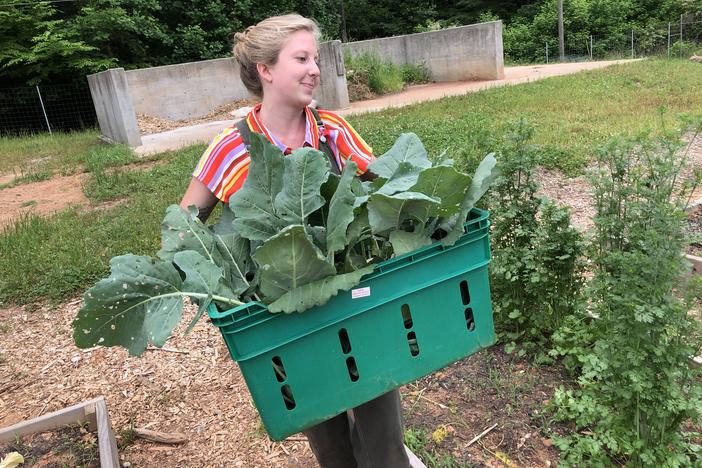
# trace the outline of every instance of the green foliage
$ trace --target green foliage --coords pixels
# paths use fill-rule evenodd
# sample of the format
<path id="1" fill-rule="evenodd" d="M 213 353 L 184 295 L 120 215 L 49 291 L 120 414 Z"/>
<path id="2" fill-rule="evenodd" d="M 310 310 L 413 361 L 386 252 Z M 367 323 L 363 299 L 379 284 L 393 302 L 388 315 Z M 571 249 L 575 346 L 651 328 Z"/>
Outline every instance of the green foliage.
<path id="1" fill-rule="evenodd" d="M 98 48 L 87 43 L 68 27 L 66 21 L 57 17 L 55 7 L 47 2 L 33 2 L 26 5 L 12 5 L 16 3 L 10 0 L 1 0 L 0 5 L 0 71 L 5 79 L 11 82 L 23 82 L 33 85 L 58 76 L 72 75 L 82 76 L 109 68 L 116 63 L 115 59 L 101 55 Z"/>
<path id="2" fill-rule="evenodd" d="M 404 64 L 400 66 L 400 71 L 402 78 L 403 82 L 408 85 L 425 83 L 430 81 L 429 71 L 424 64 Z"/>
<path id="3" fill-rule="evenodd" d="M 595 230 L 591 254 L 595 274 L 588 291 L 592 320 L 571 321 L 563 334 L 564 342 L 579 343 L 569 356 L 572 364 L 581 366 L 577 390 L 558 390 L 554 399 L 559 419 L 574 419 L 579 432 L 556 440 L 564 452 L 563 463 L 570 465 L 604 465 L 614 456 L 632 466 L 692 466 L 700 463 L 700 449 L 682 429 L 686 421 L 697 420 L 702 412 L 702 390 L 699 386 L 700 369 L 690 365 L 690 360 L 702 347 L 700 327 L 673 290 L 686 287 L 680 280 L 685 268 L 685 261 L 681 253 L 684 244 L 682 208 L 695 184 L 682 179 L 681 172 L 687 162 L 680 139 L 669 137 L 653 140 L 643 137 L 613 140 L 598 153 L 599 168 L 592 174 L 596 209 Z"/>
<path id="4" fill-rule="evenodd" d="M 382 94 L 401 91 L 404 85 L 402 73 L 399 67 L 383 59 L 376 53 L 369 53 L 367 52 L 354 57 L 348 56 L 345 57 L 345 65 L 348 72 L 348 79 L 351 84 L 357 83 L 366 85 L 371 92 L 378 94 Z"/>
<path id="5" fill-rule="evenodd" d="M 538 149 L 529 143 L 533 130 L 523 121 L 519 121 L 507 136 L 504 147 L 499 154 L 502 176 L 495 186 L 490 203 L 493 213 L 493 258 L 490 269 L 496 327 L 500 338 L 508 343 L 506 349 L 511 350 L 521 341 L 520 354 L 547 349 L 553 333 L 560 328 L 566 318 L 575 313 L 581 300 L 580 290 L 583 283 L 583 262 L 582 257 L 584 246 L 581 236 L 570 224 L 570 216 L 568 210 L 542 200 L 536 194 L 538 186 L 534 179 L 534 172 L 539 160 Z"/>

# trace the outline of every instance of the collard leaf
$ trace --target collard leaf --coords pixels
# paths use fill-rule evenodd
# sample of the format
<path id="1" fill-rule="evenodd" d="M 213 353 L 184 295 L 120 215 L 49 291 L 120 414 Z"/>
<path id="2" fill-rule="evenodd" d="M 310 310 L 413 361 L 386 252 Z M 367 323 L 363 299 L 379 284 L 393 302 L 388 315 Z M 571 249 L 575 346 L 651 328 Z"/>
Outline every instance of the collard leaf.
<path id="1" fill-rule="evenodd" d="M 319 151 L 312 148 L 302 148 L 295 151 L 285 158 L 285 176 L 282 190 L 277 195 L 274 202 L 274 207 L 277 215 L 289 224 L 306 224 L 309 215 L 324 205 L 325 200 L 321 193 L 321 187 L 329 176 L 330 167 L 327 158 Z"/>
<path id="2" fill-rule="evenodd" d="M 432 241 L 429 235 L 425 231 L 424 229 L 418 229 L 414 232 L 409 232 L 401 230 L 393 231 L 389 234 L 389 239 L 392 245 L 395 255 L 402 255 L 426 246 L 431 245 Z"/>
<path id="3" fill-rule="evenodd" d="M 264 240 L 278 232 L 283 225 L 275 212 L 274 205 L 275 199 L 282 189 L 284 172 L 284 157 L 280 149 L 268 142 L 265 136 L 252 132 L 251 137 L 250 156 L 251 160 L 247 177 L 241 188 L 231 196 L 229 204 L 236 217 L 234 224 L 235 229 L 244 237 L 248 239 Z"/>
<path id="4" fill-rule="evenodd" d="M 479 165 L 473 177 L 471 185 L 467 191 L 461 206 L 461 210 L 458 215 L 454 215 L 448 219 L 443 223 L 442 228 L 446 230 L 447 234 L 442 240 L 442 244 L 448 246 L 453 245 L 464 232 L 464 223 L 468 214 L 475 204 L 486 192 L 499 176 L 499 170 L 496 166 L 496 160 L 492 152 L 484 158 Z"/>
<path id="5" fill-rule="evenodd" d="M 431 167 L 431 163 L 428 158 L 426 150 L 417 135 L 413 133 L 405 133 L 398 138 L 390 150 L 381 156 L 375 161 L 369 165 L 369 171 L 381 177 L 387 179 L 391 178 L 398 168 L 401 162 L 409 163 L 420 168 L 427 168 Z"/>
<path id="6" fill-rule="evenodd" d="M 202 294 L 206 296 L 220 296 L 236 300 L 237 296 L 226 283 L 224 272 L 222 268 L 214 264 L 197 252 L 193 251 L 183 251 L 175 254 L 173 261 L 186 276 L 182 286 L 183 290 L 194 293 Z"/>
<path id="7" fill-rule="evenodd" d="M 188 212 L 185 211 L 178 205 L 173 204 L 168 207 L 163 221 L 161 225 L 162 247 L 157 254 L 160 259 L 172 261 L 173 257 L 177 252 L 187 250 L 193 250 L 213 260 L 217 254 L 216 249 L 215 240 L 209 228 L 198 219 L 196 211 Z"/>
<path id="8" fill-rule="evenodd" d="M 220 254 L 224 261 L 223 265 L 226 277 L 231 285 L 232 290 L 239 295 L 249 288 L 250 283 L 246 278 L 247 274 L 251 271 L 252 265 L 250 254 L 250 242 L 242 237 L 236 232 L 230 233 L 215 233 L 216 246 Z"/>
<path id="9" fill-rule="evenodd" d="M 258 217 L 236 218 L 233 224 L 235 230 L 239 233 L 241 237 L 254 241 L 263 241 L 271 237 L 280 231 L 286 224 L 278 218 L 261 216 Z"/>
<path id="10" fill-rule="evenodd" d="M 359 241 L 364 233 L 369 234 L 371 233 L 370 224 L 368 217 L 368 211 L 367 206 L 364 206 L 357 210 L 354 218 L 347 228 L 346 237 L 346 244 L 352 246 Z"/>
<path id="11" fill-rule="evenodd" d="M 411 187 L 417 183 L 420 173 L 423 169 L 408 162 L 400 162 L 396 170 L 391 177 L 380 186 L 375 192 L 390 195 L 403 191 L 407 191 Z M 379 178 L 378 180 L 384 180 Z"/>
<path id="12" fill-rule="evenodd" d="M 222 209 L 221 214 L 217 222 L 212 227 L 213 232 L 216 234 L 228 234 L 236 232 L 233 227 L 233 223 L 235 219 L 235 216 L 228 204 L 222 204 Z"/>
<path id="13" fill-rule="evenodd" d="M 333 253 L 344 248 L 346 244 L 346 236 L 347 228 L 354 218 L 354 204 L 356 197 L 351 188 L 351 184 L 357 171 L 357 165 L 353 162 L 349 161 L 345 166 L 342 172 L 341 178 L 335 192 L 330 201 L 326 235 L 326 249 L 328 253 Z"/>
<path id="14" fill-rule="evenodd" d="M 113 257 L 110 262 L 111 276 L 100 281 L 84 294 L 84 304 L 73 323 L 75 344 L 82 349 L 98 345 L 107 346 L 123 346 L 133 355 L 140 355 L 150 343 L 161 347 L 165 342 L 182 317 L 184 291 L 179 273 L 170 261 L 155 261 L 149 257 L 130 255 Z"/>
<path id="15" fill-rule="evenodd" d="M 449 216 L 460 211 L 466 193 L 471 183 L 471 177 L 461 173 L 451 166 L 436 166 L 424 170 L 420 173 L 416 184 L 412 186 L 409 190 L 413 192 L 419 192 L 433 198 L 439 199 L 441 202 L 430 214 L 433 216 Z"/>
<path id="16" fill-rule="evenodd" d="M 440 204 L 439 200 L 429 197 L 421 193 L 413 192 L 402 192 L 391 196 L 376 193 L 371 196 L 368 203 L 368 208 L 369 220 L 373 233 L 380 234 L 393 230 L 400 229 L 401 224 L 406 220 L 412 220 L 414 224 L 425 224 L 431 211 L 435 209 Z"/>
<path id="17" fill-rule="evenodd" d="M 267 301 L 273 301 L 290 290 L 336 273 L 334 265 L 327 262 L 323 254 L 312 242 L 305 232 L 305 228 L 300 225 L 293 225 L 285 228 L 278 234 L 264 242 L 255 252 L 253 256 L 260 269 L 260 289 Z"/>
<path id="18" fill-rule="evenodd" d="M 279 298 L 268 306 L 269 311 L 290 313 L 295 312 L 302 312 L 314 306 L 319 306 L 324 304 L 341 290 L 347 291 L 357 285 L 360 281 L 362 277 L 372 272 L 374 268 L 372 265 L 349 273 L 334 276 L 330 276 L 294 289 L 284 294 Z"/>

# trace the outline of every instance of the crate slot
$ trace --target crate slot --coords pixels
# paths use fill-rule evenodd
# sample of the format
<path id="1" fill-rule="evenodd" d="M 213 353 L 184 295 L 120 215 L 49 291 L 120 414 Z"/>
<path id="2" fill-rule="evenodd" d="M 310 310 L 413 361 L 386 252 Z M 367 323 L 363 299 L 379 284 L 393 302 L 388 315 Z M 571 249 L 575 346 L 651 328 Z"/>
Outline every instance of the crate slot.
<path id="1" fill-rule="evenodd" d="M 464 313 L 466 324 L 468 331 L 474 331 L 475 329 L 475 322 L 473 313 L 473 309 L 469 307 L 470 308 L 466 308 Z"/>
<path id="2" fill-rule="evenodd" d="M 413 356 L 417 356 L 418 355 L 420 351 L 417 339 L 416 340 L 416 335 L 414 331 L 412 331 L 407 334 L 407 338 L 411 355 Z"/>
<path id="3" fill-rule="evenodd" d="M 351 351 L 351 345 L 348 334 L 347 330 L 345 328 L 341 328 L 338 333 L 340 343 L 343 354 L 349 354 Z"/>
<path id="4" fill-rule="evenodd" d="M 279 356 L 274 356 L 272 359 L 272 365 L 276 378 L 278 382 L 283 382 L 287 380 L 286 372 L 282 361 Z"/>
<path id="5" fill-rule="evenodd" d="M 470 302 L 470 295 L 467 281 L 463 280 L 460 284 L 460 289 L 462 300 L 464 305 L 468 305 Z"/>
<path id="6" fill-rule="evenodd" d="M 359 374 L 354 357 L 352 356 L 351 356 L 346 359 L 346 364 L 351 381 L 355 382 L 359 380 Z"/>
<path id="7" fill-rule="evenodd" d="M 404 326 L 407 329 L 411 329 L 413 326 L 413 322 L 409 305 L 405 303 L 401 307 L 402 316 L 403 320 Z"/>
<path id="8" fill-rule="evenodd" d="M 293 396 L 290 386 L 286 384 L 281 387 L 281 392 L 285 405 L 288 410 L 292 410 L 296 407 L 296 403 Z"/>

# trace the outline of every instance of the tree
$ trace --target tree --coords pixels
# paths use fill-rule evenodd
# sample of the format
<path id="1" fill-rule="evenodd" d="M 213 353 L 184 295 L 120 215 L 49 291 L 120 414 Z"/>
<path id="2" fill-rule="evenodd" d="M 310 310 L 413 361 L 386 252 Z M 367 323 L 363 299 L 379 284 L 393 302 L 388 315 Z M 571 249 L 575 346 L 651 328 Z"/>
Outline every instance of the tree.
<path id="1" fill-rule="evenodd" d="M 32 3 L 13 5 L 11 0 L 0 0 L 0 72 L 6 83 L 13 85 L 28 84 L 32 85 L 53 80 L 68 80 L 101 70 L 106 69 L 115 64 L 115 60 L 104 56 L 98 48 L 85 43 L 69 28 L 64 20 L 56 18 L 56 10 L 47 2 Z"/>

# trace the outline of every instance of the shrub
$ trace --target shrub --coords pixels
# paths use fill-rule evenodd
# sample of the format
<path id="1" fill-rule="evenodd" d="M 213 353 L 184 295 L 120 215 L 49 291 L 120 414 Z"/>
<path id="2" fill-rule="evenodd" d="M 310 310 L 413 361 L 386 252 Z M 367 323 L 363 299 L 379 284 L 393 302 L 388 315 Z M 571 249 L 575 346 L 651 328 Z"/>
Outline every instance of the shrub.
<path id="1" fill-rule="evenodd" d="M 592 320 L 568 323 L 569 330 L 560 335 L 566 342 L 581 343 L 570 356 L 582 366 L 577 390 L 557 390 L 554 400 L 557 418 L 575 420 L 577 432 L 556 440 L 563 453 L 562 463 L 569 466 L 600 466 L 611 463 L 613 458 L 630 466 L 698 466 L 700 447 L 692 442 L 693 436 L 681 430 L 687 420 L 697 420 L 702 412 L 702 392 L 699 386 L 700 369 L 691 366 L 690 360 L 702 347 L 699 324 L 688 314 L 688 306 L 674 294 L 674 289 L 685 285 L 679 278 L 686 267 L 682 251 L 685 240 L 683 233 L 683 205 L 694 185 L 679 182 L 684 159 L 680 157 L 681 140 L 667 138 L 655 141 L 641 137 L 630 140 L 616 139 L 603 148 L 598 155 L 599 168 L 592 176 L 596 209 L 595 232 L 591 252 L 595 274 L 589 289 Z M 586 346 L 587 337 L 593 341 Z"/>
<path id="2" fill-rule="evenodd" d="M 382 94 L 400 91 L 404 85 L 400 68 L 388 61 L 383 60 L 375 53 L 364 53 L 354 57 L 347 56 L 345 60 L 348 72 L 347 77 L 351 83 L 365 82 L 369 90 L 377 94 Z"/>
<path id="3" fill-rule="evenodd" d="M 400 71 L 404 85 L 425 83 L 430 81 L 429 71 L 424 64 L 404 64 L 400 66 Z"/>
<path id="4" fill-rule="evenodd" d="M 536 357 L 540 360 L 548 359 L 545 352 L 550 345 L 551 336 L 561 325 L 566 317 L 573 314 L 580 304 L 584 262 L 582 258 L 584 246 L 580 233 L 571 226 L 569 210 L 537 197 L 538 186 L 534 180 L 534 171 L 539 161 L 539 149 L 528 143 L 533 131 L 523 120 L 513 127 L 502 150 L 498 152 L 498 162 L 502 176 L 495 186 L 490 206 L 493 211 L 493 258 L 490 269 L 496 325 L 500 339 L 506 341 L 508 352 L 521 342 L 520 355 L 539 350 Z"/>

